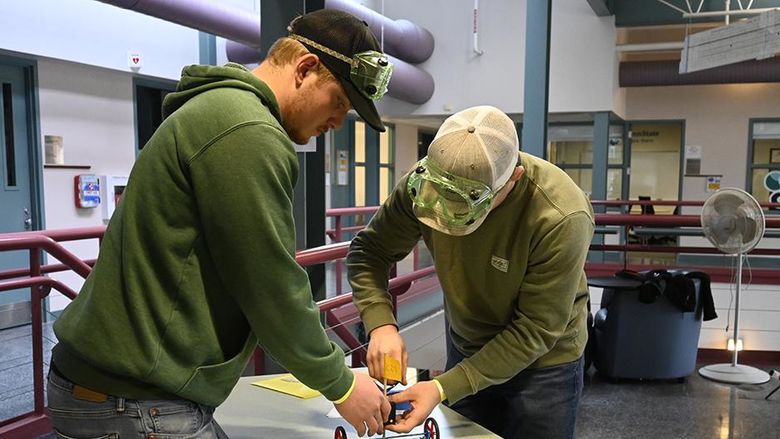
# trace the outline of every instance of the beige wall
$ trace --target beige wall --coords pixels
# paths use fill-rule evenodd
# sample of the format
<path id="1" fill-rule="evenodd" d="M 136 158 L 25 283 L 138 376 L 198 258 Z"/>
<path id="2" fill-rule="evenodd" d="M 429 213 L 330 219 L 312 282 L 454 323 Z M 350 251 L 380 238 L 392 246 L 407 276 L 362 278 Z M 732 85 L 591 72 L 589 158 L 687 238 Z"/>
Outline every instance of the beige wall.
<path id="1" fill-rule="evenodd" d="M 722 187 L 733 186 L 744 188 L 748 161 L 747 150 L 749 131 L 749 119 L 780 117 L 780 84 L 734 84 L 730 85 L 711 85 L 634 88 L 625 88 L 625 119 L 630 120 L 681 120 L 685 121 L 684 144 L 689 145 L 702 145 L 702 174 L 722 174 Z M 706 198 L 703 178 L 684 177 L 682 199 L 689 200 L 702 200 Z"/>
<path id="2" fill-rule="evenodd" d="M 404 124 L 395 124 L 395 178 L 397 183 L 405 174 L 417 161 L 418 127 Z"/>
<path id="3" fill-rule="evenodd" d="M 43 169 L 43 198 L 46 229 L 78 228 L 104 224 L 101 208 L 77 209 L 74 204 L 73 177 L 79 174 L 114 175 L 128 175 L 135 159 L 135 141 L 132 78 L 130 74 L 63 61 L 43 59 L 38 61 L 38 71 L 41 132 L 40 146 L 44 145 L 43 136 L 50 135 L 62 136 L 65 164 L 76 165 L 89 165 L 91 169 Z M 96 257 L 98 250 L 97 240 L 63 243 L 67 249 L 83 259 Z M 51 275 L 78 291 L 83 281 L 79 276 L 72 272 Z M 69 301 L 57 293 L 52 293 L 50 302 L 52 311 L 63 308 Z"/>

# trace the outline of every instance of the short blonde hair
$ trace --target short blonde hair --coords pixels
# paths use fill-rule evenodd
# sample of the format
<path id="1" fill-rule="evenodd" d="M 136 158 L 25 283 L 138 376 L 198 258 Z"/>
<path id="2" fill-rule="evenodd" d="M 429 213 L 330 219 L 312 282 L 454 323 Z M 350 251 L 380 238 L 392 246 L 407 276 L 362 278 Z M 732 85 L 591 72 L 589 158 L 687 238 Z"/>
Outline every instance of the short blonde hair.
<path id="1" fill-rule="evenodd" d="M 275 67 L 281 67 L 293 63 L 298 57 L 311 52 L 300 42 L 288 37 L 281 37 L 271 47 L 268 52 L 266 59 Z M 329 69 L 327 69 L 321 61 L 317 66 L 316 72 L 319 78 L 319 82 L 327 82 L 337 80 Z"/>

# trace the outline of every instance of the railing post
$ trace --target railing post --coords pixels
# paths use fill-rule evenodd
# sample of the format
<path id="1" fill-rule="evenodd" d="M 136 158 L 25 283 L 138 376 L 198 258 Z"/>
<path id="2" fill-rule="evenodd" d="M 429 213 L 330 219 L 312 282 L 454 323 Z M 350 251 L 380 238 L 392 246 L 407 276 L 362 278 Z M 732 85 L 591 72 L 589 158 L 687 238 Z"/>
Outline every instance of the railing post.
<path id="1" fill-rule="evenodd" d="M 43 356 L 42 327 L 43 323 L 42 312 L 42 298 L 40 285 L 35 285 L 30 288 L 32 331 L 33 369 L 34 397 L 34 412 L 37 414 L 44 414 L 43 364 Z M 30 249 L 30 269 L 32 277 L 36 277 L 41 275 L 41 263 L 40 250 L 38 247 Z"/>
<path id="2" fill-rule="evenodd" d="M 335 277 L 336 295 L 340 295 L 342 292 L 342 259 L 340 258 L 335 261 Z M 342 238 L 342 216 L 338 214 L 335 218 L 335 232 L 334 234 L 336 242 L 341 242 Z"/>

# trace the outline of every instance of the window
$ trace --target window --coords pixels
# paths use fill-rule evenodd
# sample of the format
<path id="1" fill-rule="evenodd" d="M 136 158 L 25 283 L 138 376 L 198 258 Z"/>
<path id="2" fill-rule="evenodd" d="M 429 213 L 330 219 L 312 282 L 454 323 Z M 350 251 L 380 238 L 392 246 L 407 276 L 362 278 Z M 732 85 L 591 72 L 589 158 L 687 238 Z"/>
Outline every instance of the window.
<path id="1" fill-rule="evenodd" d="M 384 202 L 390 194 L 394 187 L 394 127 L 390 126 L 386 126 L 386 132 L 380 133 L 379 142 L 379 200 L 380 204 Z"/>
<path id="2" fill-rule="evenodd" d="M 354 142 L 355 158 L 354 162 L 355 172 L 354 197 L 354 207 L 365 207 L 366 199 L 366 156 L 365 133 L 365 123 L 361 121 L 356 121 L 354 125 Z"/>
<path id="3" fill-rule="evenodd" d="M 592 125 L 570 125 L 568 126 L 551 126 L 548 131 L 548 149 L 547 154 L 549 161 L 557 165 L 565 171 L 582 190 L 589 194 L 592 192 L 593 164 L 593 138 L 594 134 Z M 612 125 L 609 129 L 607 192 L 607 199 L 622 199 L 623 158 L 622 125 Z"/>
<path id="4" fill-rule="evenodd" d="M 761 203 L 775 203 L 780 202 L 780 121 L 751 121 L 751 137 L 750 141 L 751 159 L 748 171 L 748 191 Z"/>

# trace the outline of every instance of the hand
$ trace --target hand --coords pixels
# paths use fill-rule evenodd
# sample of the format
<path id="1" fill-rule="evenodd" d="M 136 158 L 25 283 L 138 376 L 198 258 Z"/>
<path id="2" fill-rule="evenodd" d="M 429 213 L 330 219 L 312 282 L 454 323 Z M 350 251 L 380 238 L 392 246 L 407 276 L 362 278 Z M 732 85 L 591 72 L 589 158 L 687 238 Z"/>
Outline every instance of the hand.
<path id="1" fill-rule="evenodd" d="M 403 402 L 410 402 L 412 406 L 411 410 L 403 414 L 400 418 L 396 417 L 396 424 L 386 425 L 386 429 L 398 433 L 407 433 L 417 426 L 423 423 L 433 410 L 441 401 L 441 397 L 436 384 L 431 381 L 424 381 L 416 384 L 404 391 L 389 396 L 389 400 L 396 403 Z"/>
<path id="2" fill-rule="evenodd" d="M 385 420 L 388 419 L 391 407 L 381 390 L 375 385 L 373 380 L 367 375 L 360 373 L 355 373 L 355 387 L 352 393 L 345 401 L 340 404 L 336 404 L 335 407 L 342 417 L 350 423 L 361 437 L 366 433 L 370 436 L 382 433 L 384 429 L 383 425 Z"/>
<path id="3" fill-rule="evenodd" d="M 406 374 L 407 362 L 408 356 L 404 342 L 399 333 L 396 325 L 385 325 L 376 328 L 371 331 L 367 354 L 367 363 L 370 376 L 383 383 L 384 376 L 384 359 L 385 355 L 400 361 L 401 365 L 402 384 L 407 385 Z M 388 384 L 394 384 L 396 381 L 388 381 Z"/>

